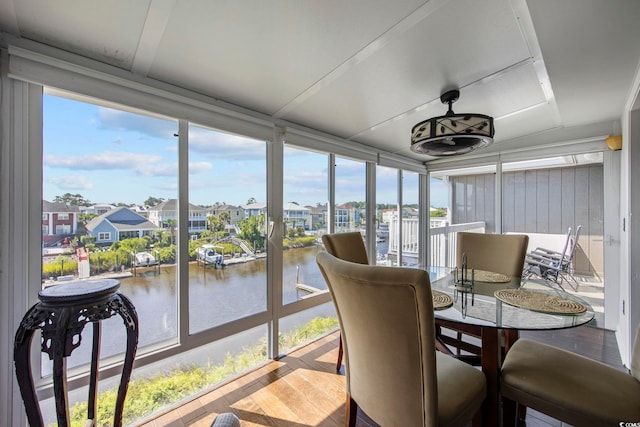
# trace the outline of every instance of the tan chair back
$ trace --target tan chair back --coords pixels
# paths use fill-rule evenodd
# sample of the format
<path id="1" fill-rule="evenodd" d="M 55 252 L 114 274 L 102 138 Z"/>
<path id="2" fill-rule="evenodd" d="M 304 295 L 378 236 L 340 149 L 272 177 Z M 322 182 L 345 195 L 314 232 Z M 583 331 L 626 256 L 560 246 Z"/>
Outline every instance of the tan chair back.
<path id="1" fill-rule="evenodd" d="M 369 262 L 362 234 L 359 232 L 347 232 L 345 233 L 340 233 L 326 234 L 322 236 L 322 240 L 327 252 L 336 257 L 343 260 L 363 264 L 369 264 Z"/>
<path id="2" fill-rule="evenodd" d="M 347 391 L 360 408 L 380 425 L 415 426 L 433 426 L 437 424 L 438 406 L 433 308 L 429 275 L 425 270 L 364 265 L 343 261 L 326 252 L 320 252 L 317 256 L 317 262 L 330 290 L 339 317 L 346 355 L 346 383 Z"/>
<path id="3" fill-rule="evenodd" d="M 631 366 L 631 370 L 630 368 L 631 373 L 636 380 L 640 381 L 640 327 L 637 328 L 635 337 L 632 357 Z"/>
<path id="4" fill-rule="evenodd" d="M 467 268 L 471 268 L 503 274 L 512 277 L 521 277 L 525 260 L 529 237 L 523 234 L 490 234 L 466 232 L 458 232 L 456 253 L 457 265 L 460 268 L 462 264 L 462 256 L 465 252 L 467 260 Z"/>

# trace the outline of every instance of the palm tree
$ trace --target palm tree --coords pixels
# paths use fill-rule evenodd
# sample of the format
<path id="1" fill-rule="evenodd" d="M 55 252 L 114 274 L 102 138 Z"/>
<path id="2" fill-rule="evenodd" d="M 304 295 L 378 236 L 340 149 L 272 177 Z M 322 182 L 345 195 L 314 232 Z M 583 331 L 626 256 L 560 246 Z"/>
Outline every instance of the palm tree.
<path id="1" fill-rule="evenodd" d="M 227 211 L 220 211 L 218 215 L 220 221 L 222 226 L 222 230 L 225 230 L 227 225 L 229 224 L 231 217 L 230 213 Z"/>
<path id="2" fill-rule="evenodd" d="M 166 224 L 170 231 L 171 237 L 171 239 L 170 244 L 174 244 L 174 239 L 175 229 L 177 225 L 177 220 L 173 219 L 167 219 L 166 222 Z"/>

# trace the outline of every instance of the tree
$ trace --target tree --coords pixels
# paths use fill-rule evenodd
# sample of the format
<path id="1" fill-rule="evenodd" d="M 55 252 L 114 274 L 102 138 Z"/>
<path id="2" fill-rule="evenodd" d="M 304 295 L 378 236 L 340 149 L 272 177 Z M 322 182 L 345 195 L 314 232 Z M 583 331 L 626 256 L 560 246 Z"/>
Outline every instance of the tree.
<path id="1" fill-rule="evenodd" d="M 163 202 L 166 199 L 160 198 L 158 198 L 150 196 L 143 202 L 145 206 L 155 206 Z"/>
<path id="2" fill-rule="evenodd" d="M 250 197 L 247 202 L 247 204 L 253 204 L 257 202 L 255 198 L 254 197 Z"/>
<path id="3" fill-rule="evenodd" d="M 79 213 L 78 218 L 78 225 L 77 234 L 81 235 L 86 234 L 87 231 L 86 226 L 92 219 L 98 216 L 98 214 L 88 213 Z"/>
<path id="4" fill-rule="evenodd" d="M 229 212 L 227 211 L 220 211 L 218 215 L 219 219 L 222 224 L 222 230 L 224 230 L 227 224 L 228 225 L 229 224 L 231 217 Z"/>
<path id="5" fill-rule="evenodd" d="M 430 212 L 430 216 L 433 217 L 446 217 L 447 215 L 447 209 L 445 208 L 436 208 L 436 209 Z"/>
<path id="6" fill-rule="evenodd" d="M 177 225 L 177 220 L 173 219 L 168 219 L 167 221 L 166 219 L 166 224 L 170 231 L 171 239 L 170 244 L 174 244 L 174 239 L 175 229 Z"/>
<path id="7" fill-rule="evenodd" d="M 238 236 L 240 238 L 248 241 L 253 242 L 256 247 L 262 247 L 264 244 L 264 240 L 265 240 L 263 232 L 264 228 L 264 218 L 263 214 L 258 216 L 253 216 L 240 221 L 239 226 L 240 230 L 241 230 Z"/>
<path id="8" fill-rule="evenodd" d="M 53 200 L 53 202 L 58 203 L 65 203 L 69 205 L 78 206 L 90 206 L 94 203 L 84 198 L 81 194 L 76 194 L 66 193 L 61 196 L 56 196 Z"/>

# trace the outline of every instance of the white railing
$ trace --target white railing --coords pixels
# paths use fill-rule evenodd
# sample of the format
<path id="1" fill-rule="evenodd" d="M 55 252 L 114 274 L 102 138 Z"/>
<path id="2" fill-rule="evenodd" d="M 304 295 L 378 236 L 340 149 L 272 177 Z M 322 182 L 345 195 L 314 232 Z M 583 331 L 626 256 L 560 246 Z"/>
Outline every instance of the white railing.
<path id="1" fill-rule="evenodd" d="M 484 233 L 486 224 L 485 222 L 473 222 L 471 223 L 463 223 L 450 225 L 446 224 L 440 227 L 435 227 L 430 229 L 430 241 L 429 262 L 430 266 L 436 266 L 453 267 L 456 263 L 456 237 L 458 232 L 465 231 Z"/>
<path id="2" fill-rule="evenodd" d="M 485 222 L 475 222 L 449 225 L 446 221 L 444 226 L 430 227 L 429 263 L 431 266 L 446 267 L 455 266 L 456 246 L 456 236 L 458 232 L 465 231 L 485 233 Z M 419 220 L 416 218 L 402 219 L 402 226 L 403 234 L 401 250 L 404 258 L 417 259 L 418 255 L 418 234 Z M 389 229 L 389 239 L 388 258 L 397 260 L 398 249 L 397 226 L 398 228 L 397 220 L 392 220 Z"/>

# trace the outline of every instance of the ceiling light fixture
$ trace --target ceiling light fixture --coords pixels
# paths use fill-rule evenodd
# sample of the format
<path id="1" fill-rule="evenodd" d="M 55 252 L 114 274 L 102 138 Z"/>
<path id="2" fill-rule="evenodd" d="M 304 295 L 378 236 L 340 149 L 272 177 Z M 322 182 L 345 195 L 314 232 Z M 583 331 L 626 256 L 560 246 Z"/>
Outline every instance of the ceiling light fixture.
<path id="1" fill-rule="evenodd" d="M 417 124 L 412 128 L 411 145 L 411 150 L 416 153 L 439 157 L 465 154 L 479 148 L 485 147 L 492 143 L 494 134 L 493 117 L 481 114 L 457 114 L 452 111 L 452 104 L 459 99 L 459 90 L 450 90 L 441 95 L 441 102 L 449 107 L 446 115 L 431 118 Z"/>

